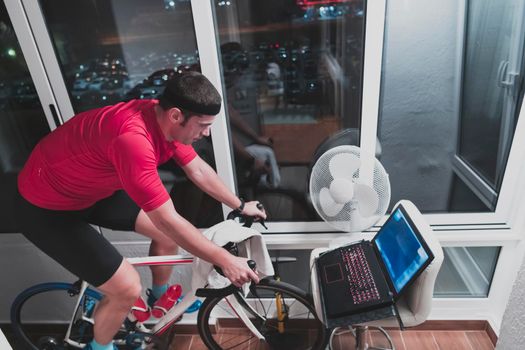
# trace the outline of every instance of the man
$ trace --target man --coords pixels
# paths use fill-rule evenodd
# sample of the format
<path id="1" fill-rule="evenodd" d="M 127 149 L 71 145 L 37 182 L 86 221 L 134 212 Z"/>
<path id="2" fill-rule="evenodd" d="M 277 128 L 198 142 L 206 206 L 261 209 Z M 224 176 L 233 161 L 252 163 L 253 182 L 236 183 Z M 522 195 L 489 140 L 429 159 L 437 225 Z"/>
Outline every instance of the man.
<path id="1" fill-rule="evenodd" d="M 212 168 L 201 159 L 192 148 L 191 143 L 209 134 L 211 126 L 221 106 L 221 97 L 211 83 L 200 73 L 190 72 L 178 75 L 169 81 L 163 94 L 158 100 L 135 100 L 81 113 L 45 137 L 34 149 L 18 178 L 20 223 L 23 234 L 42 250 L 74 274 L 96 286 L 106 295 L 98 305 L 95 316 L 94 339 L 87 349 L 113 349 L 112 339 L 142 290 L 138 273 L 89 223 L 119 230 L 133 230 L 151 238 L 150 255 L 175 254 L 178 244 L 191 253 L 221 267 L 226 277 L 239 286 L 251 280 L 258 282 L 258 277 L 247 265 L 246 259 L 233 256 L 203 237 L 199 231 L 176 212 L 172 202 L 158 175 L 157 166 L 173 158 L 195 184 L 217 200 L 247 215 L 265 218 L 266 214 L 257 208 L 257 202 L 245 202 L 229 191 Z M 154 289 L 161 292 L 167 288 L 171 267 L 152 267 Z"/>

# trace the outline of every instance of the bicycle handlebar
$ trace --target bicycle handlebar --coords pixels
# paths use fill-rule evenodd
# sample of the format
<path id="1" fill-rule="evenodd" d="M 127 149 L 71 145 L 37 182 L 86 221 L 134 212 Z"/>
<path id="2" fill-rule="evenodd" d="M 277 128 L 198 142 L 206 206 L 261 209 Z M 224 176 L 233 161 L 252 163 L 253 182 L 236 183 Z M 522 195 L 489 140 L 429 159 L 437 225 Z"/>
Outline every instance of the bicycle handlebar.
<path id="1" fill-rule="evenodd" d="M 250 268 L 251 269 L 255 271 L 256 267 L 256 262 L 253 260 L 248 260 L 247 263 Z M 220 274 L 220 275 L 225 276 L 222 270 L 219 266 L 214 265 L 215 270 Z"/>
<path id="2" fill-rule="evenodd" d="M 240 223 L 243 223 L 244 228 L 245 227 L 251 227 L 254 222 L 258 222 L 259 223 L 266 229 L 268 229 L 263 219 L 260 219 L 256 220 L 256 217 L 249 216 L 243 214 L 237 210 L 232 210 L 227 216 L 227 220 L 234 220 L 238 218 Z M 257 208 L 261 210 L 265 208 L 264 207 L 262 203 L 258 203 Z"/>
<path id="3" fill-rule="evenodd" d="M 199 297 L 222 297 L 233 294 L 241 289 L 233 284 L 231 284 L 226 287 L 217 289 L 209 288 L 203 288 L 197 289 L 195 295 Z M 254 271 L 256 267 L 256 262 L 252 260 L 248 260 L 247 263 L 249 267 Z M 215 270 L 224 277 L 223 270 L 219 267 L 214 265 Z"/>

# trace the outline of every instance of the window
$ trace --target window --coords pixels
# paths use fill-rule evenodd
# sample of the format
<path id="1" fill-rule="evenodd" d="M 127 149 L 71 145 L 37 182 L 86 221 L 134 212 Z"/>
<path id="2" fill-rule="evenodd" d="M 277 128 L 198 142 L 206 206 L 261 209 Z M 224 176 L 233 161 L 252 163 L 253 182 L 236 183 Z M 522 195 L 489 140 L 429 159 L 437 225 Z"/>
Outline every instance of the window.
<path id="1" fill-rule="evenodd" d="M 419 1 L 388 2 L 384 49 L 380 117 L 378 124 L 378 136 L 383 152 L 381 161 L 389 173 L 392 187 L 392 204 L 401 199 L 410 199 L 424 212 L 489 212 L 494 210 L 517 119 L 519 90 L 518 75 L 522 76 L 522 53 L 523 32 L 521 28 L 523 11 L 517 10 L 519 1 L 495 2 L 481 0 L 462 2 Z"/>
<path id="2" fill-rule="evenodd" d="M 445 258 L 437 278 L 434 290 L 434 296 L 442 298 L 451 297 L 487 297 L 489 292 L 494 272 L 499 255 L 500 247 L 446 247 L 443 249 Z"/>
<path id="3" fill-rule="evenodd" d="M 364 1 L 315 2 L 301 1 L 213 1 L 220 49 L 220 57 L 236 174 L 237 191 L 245 197 L 262 201 L 272 221 L 307 221 L 318 220 L 307 200 L 308 174 L 322 146 L 342 138 L 358 145 L 360 128 L 364 33 Z"/>
<path id="4" fill-rule="evenodd" d="M 165 81 L 179 71 L 194 69 L 199 61 L 194 31 L 190 1 L 174 1 L 170 2 L 138 0 L 90 1 L 85 0 L 72 2 L 63 0 L 61 1 L 41 1 L 41 6 L 62 72 L 76 113 L 133 98 L 156 98 L 163 90 Z"/>
<path id="5" fill-rule="evenodd" d="M 47 1 L 41 0 L 40 4 L 70 98 L 75 113 L 132 99 L 147 99 L 156 98 L 161 94 L 168 79 L 179 72 L 193 70 L 200 71 L 200 66 L 190 0 L 161 1 L 137 0 L 115 0 Z M 179 212 L 198 227 L 208 227 L 222 219 L 220 205 L 193 185 L 176 165 L 171 161 L 160 167 L 160 174 Z M 211 138 L 206 138 L 194 144 L 194 148 L 202 158 L 215 168 L 215 162 Z"/>
<path id="6" fill-rule="evenodd" d="M 49 127 L 46 121 L 38 95 L 28 70 L 27 65 L 4 4 L 0 5 L 0 140 L 0 198 L 0 232 L 17 232 L 18 230 L 15 220 L 15 214 L 13 204 L 13 197 L 16 193 L 17 187 L 17 177 L 31 151 L 38 141 L 49 132 Z"/>
<path id="7" fill-rule="evenodd" d="M 458 153 L 455 159 L 455 171 L 463 177 L 465 183 L 475 191 L 491 211 L 495 207 L 518 117 L 520 97 L 524 93 L 520 82 L 523 76 L 523 42 L 525 35 L 522 29 L 524 20 L 521 1 L 508 1 L 501 3 L 495 3 L 487 0 L 469 1 L 466 16 L 466 29 L 464 45 L 462 97 Z"/>

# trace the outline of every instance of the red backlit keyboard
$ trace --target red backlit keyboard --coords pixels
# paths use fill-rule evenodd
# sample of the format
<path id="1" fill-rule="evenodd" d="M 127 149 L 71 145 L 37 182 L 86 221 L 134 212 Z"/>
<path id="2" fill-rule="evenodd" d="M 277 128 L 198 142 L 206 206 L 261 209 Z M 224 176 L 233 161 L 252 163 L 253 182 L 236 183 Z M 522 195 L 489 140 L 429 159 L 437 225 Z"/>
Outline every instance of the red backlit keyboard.
<path id="1" fill-rule="evenodd" d="M 369 266 L 362 245 L 353 245 L 340 250 L 347 281 L 348 281 L 350 293 L 353 299 L 354 304 L 357 305 L 378 300 L 381 298 Z"/>

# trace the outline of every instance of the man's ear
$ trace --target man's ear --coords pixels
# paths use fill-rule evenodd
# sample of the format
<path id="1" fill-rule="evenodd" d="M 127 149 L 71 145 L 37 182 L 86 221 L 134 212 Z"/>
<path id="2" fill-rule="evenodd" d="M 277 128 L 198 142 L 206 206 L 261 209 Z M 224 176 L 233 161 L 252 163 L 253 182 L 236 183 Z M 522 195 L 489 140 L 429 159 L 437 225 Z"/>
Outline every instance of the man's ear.
<path id="1" fill-rule="evenodd" d="M 175 107 L 168 109 L 168 118 L 171 122 L 175 124 L 179 124 L 183 122 L 185 118 L 182 112 L 179 108 Z"/>

